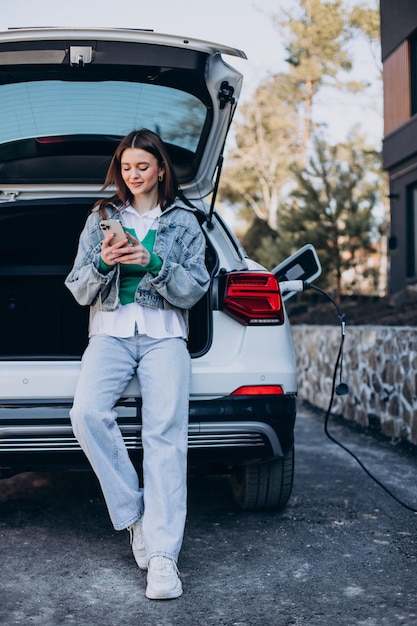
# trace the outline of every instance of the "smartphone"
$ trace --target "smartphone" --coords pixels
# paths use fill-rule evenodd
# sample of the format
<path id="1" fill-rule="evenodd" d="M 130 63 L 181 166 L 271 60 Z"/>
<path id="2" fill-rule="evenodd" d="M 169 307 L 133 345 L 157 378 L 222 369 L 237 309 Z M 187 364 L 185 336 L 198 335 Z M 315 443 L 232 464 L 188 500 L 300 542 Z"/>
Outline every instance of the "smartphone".
<path id="1" fill-rule="evenodd" d="M 116 220 L 109 219 L 107 220 L 102 220 L 100 223 L 100 227 L 104 235 L 107 235 L 108 233 L 112 233 L 115 235 L 111 241 L 111 245 L 112 245 L 126 239 L 126 234 L 120 222 Z"/>

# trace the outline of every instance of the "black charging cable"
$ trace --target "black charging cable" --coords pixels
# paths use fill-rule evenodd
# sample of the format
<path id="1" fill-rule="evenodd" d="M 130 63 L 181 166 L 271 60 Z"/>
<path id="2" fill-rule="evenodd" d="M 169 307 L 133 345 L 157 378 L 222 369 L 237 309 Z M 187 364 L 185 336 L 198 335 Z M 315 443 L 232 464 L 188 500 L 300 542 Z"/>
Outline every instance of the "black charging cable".
<path id="1" fill-rule="evenodd" d="M 341 327 L 341 337 L 339 349 L 334 369 L 333 376 L 330 401 L 325 415 L 324 424 L 324 429 L 325 433 L 330 440 L 340 447 L 352 457 L 356 461 L 369 477 L 400 505 L 412 512 L 417 513 L 417 509 L 409 505 L 400 499 L 367 469 L 363 462 L 346 446 L 340 442 L 329 432 L 328 425 L 331 409 L 335 395 L 346 395 L 349 391 L 348 385 L 342 381 L 343 361 L 343 351 L 345 335 L 345 317 L 339 306 L 329 294 L 317 286 L 307 283 L 304 288 L 311 288 L 319 292 L 329 299 L 334 305 L 338 313 Z M 339 382 L 336 386 L 338 368 L 340 372 Z"/>

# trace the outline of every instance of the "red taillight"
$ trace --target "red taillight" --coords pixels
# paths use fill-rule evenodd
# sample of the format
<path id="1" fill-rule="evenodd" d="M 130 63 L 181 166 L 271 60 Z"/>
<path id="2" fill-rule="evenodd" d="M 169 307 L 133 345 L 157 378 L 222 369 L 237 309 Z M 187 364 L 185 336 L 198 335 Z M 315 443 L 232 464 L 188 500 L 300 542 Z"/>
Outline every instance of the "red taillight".
<path id="1" fill-rule="evenodd" d="M 223 309 L 232 316 L 245 325 L 284 324 L 284 313 L 277 278 L 272 274 L 261 272 L 235 272 L 228 274 L 226 282 Z"/>
<path id="2" fill-rule="evenodd" d="M 249 385 L 240 387 L 234 391 L 230 394 L 234 396 L 239 395 L 283 395 L 284 393 L 283 388 L 279 385 Z"/>

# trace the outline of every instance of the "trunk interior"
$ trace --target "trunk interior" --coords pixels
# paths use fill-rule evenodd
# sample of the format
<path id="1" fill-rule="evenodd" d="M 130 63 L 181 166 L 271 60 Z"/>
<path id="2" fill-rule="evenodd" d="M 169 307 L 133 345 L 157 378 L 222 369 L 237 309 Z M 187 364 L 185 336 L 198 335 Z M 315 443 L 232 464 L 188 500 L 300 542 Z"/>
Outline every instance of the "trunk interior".
<path id="1" fill-rule="evenodd" d="M 88 307 L 79 306 L 63 283 L 72 266 L 77 248 L 79 235 L 95 199 L 75 199 L 4 203 L 0 205 L 1 242 L 0 255 L 0 359 L 54 360 L 79 359 L 87 345 L 88 317 Z M 190 312 L 190 329 L 189 348 L 192 356 L 199 356 L 209 348 L 211 322 L 209 293 Z M 207 263 L 214 268 L 214 257 L 208 253 Z"/>

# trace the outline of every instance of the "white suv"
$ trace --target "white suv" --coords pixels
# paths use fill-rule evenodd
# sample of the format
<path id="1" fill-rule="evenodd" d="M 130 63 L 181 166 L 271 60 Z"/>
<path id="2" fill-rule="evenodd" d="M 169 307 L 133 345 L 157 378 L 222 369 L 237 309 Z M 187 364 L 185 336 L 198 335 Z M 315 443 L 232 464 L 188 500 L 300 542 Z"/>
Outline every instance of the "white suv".
<path id="1" fill-rule="evenodd" d="M 296 371 L 292 337 L 279 286 L 279 280 L 309 280 L 320 271 L 314 251 L 310 245 L 270 273 L 249 258 L 215 209 L 215 198 L 222 160 L 222 153 L 241 87 L 242 75 L 225 62 L 222 55 L 244 57 L 244 52 L 215 44 L 137 30 L 47 29 L 20 29 L 0 33 L 0 222 L 2 235 L 0 277 L 0 476 L 5 477 L 21 471 L 76 467 L 87 464 L 70 428 L 69 413 L 82 354 L 87 341 L 87 310 L 78 306 L 64 285 L 87 214 L 99 196 L 111 156 L 120 139 L 135 128 L 147 127 L 159 133 L 167 144 L 185 197 L 196 207 L 207 242 L 206 263 L 212 277 L 211 289 L 191 312 L 189 348 L 192 356 L 192 382 L 189 430 L 189 463 L 230 474 L 235 501 L 244 509 L 282 508 L 290 497 L 294 472 L 293 432 L 296 413 Z M 141 466 L 141 399 L 135 383 L 128 385 L 117 407 L 120 426 L 133 459 Z M 297 284 L 285 282 L 284 290 L 297 289 Z"/>

